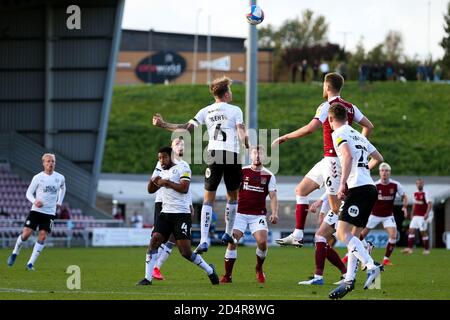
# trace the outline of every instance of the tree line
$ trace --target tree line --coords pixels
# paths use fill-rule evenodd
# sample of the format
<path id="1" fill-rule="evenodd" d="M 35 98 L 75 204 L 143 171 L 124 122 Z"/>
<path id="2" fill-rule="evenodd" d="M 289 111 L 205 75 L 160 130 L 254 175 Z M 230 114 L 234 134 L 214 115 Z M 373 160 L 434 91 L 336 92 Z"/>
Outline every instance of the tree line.
<path id="1" fill-rule="evenodd" d="M 283 24 L 277 28 L 270 24 L 259 29 L 258 40 L 260 49 L 268 49 L 273 50 L 274 59 L 273 72 L 275 81 L 295 80 L 297 69 L 304 79 L 306 71 L 309 79 L 315 79 L 318 65 L 325 60 L 329 65 L 331 70 L 338 70 L 344 73 L 347 79 L 354 80 L 361 79 L 361 76 L 367 76 L 369 80 L 388 80 L 392 79 L 405 80 L 432 80 L 434 75 L 435 79 L 450 78 L 450 1 L 447 12 L 444 16 L 444 24 L 445 36 L 440 43 L 444 51 L 443 59 L 433 60 L 431 56 L 424 61 L 419 60 L 417 56 L 409 57 L 404 54 L 404 42 L 402 34 L 398 31 L 392 30 L 387 33 L 383 42 L 368 50 L 364 46 L 364 37 L 359 38 L 355 52 L 350 52 L 337 44 L 330 43 L 327 36 L 329 29 L 329 25 L 324 16 L 315 14 L 311 9 L 304 10 L 300 17 L 285 20 Z"/>

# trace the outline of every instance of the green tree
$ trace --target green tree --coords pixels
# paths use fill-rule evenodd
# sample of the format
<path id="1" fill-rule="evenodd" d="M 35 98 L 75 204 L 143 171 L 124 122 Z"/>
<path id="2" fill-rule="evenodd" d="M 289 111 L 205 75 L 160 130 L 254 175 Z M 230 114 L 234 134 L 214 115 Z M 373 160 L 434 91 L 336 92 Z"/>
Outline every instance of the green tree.
<path id="1" fill-rule="evenodd" d="M 277 32 L 276 40 L 281 48 L 300 48 L 309 47 L 316 44 L 324 44 L 327 39 L 327 34 L 329 26 L 324 16 L 320 15 L 314 18 L 314 12 L 308 9 L 302 12 L 302 18 L 290 19 L 286 20 Z"/>
<path id="2" fill-rule="evenodd" d="M 277 44 L 276 37 L 276 31 L 273 25 L 269 24 L 259 29 L 258 30 L 258 47 L 266 49 L 266 48 L 270 48 L 274 49 L 275 48 Z"/>
<path id="3" fill-rule="evenodd" d="M 447 8 L 447 13 L 444 17 L 445 22 L 444 29 L 446 34 L 440 43 L 440 44 L 444 50 L 444 56 L 442 61 L 447 70 L 449 70 L 450 68 L 450 3 L 449 1 Z M 448 72 L 449 77 L 450 76 L 450 72 Z"/>
<path id="4" fill-rule="evenodd" d="M 366 61 L 367 57 L 366 51 L 364 45 L 364 37 L 361 37 L 357 43 L 355 53 L 350 56 L 348 60 L 349 62 L 349 78 L 352 79 L 358 79 L 358 77 L 359 67 Z"/>
<path id="5" fill-rule="evenodd" d="M 386 57 L 383 51 L 384 44 L 380 44 L 376 46 L 372 49 L 372 50 L 368 52 L 367 56 L 367 60 L 371 62 L 372 63 L 382 63 L 386 61 Z"/>
<path id="6" fill-rule="evenodd" d="M 387 61 L 395 63 L 402 59 L 403 57 L 403 39 L 402 34 L 398 31 L 394 31 L 390 30 L 387 34 L 384 41 L 383 50 L 384 55 Z"/>

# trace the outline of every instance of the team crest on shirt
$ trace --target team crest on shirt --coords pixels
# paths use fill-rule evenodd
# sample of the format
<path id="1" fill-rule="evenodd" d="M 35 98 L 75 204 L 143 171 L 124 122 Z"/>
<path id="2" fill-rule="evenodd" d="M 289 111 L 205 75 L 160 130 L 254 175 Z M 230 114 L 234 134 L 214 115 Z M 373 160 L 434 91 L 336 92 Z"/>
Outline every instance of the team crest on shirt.
<path id="1" fill-rule="evenodd" d="M 390 193 L 393 194 L 394 193 L 394 189 L 392 189 L 394 188 L 390 189 Z"/>
<path id="2" fill-rule="evenodd" d="M 261 184 L 265 185 L 266 183 L 267 185 L 267 178 L 263 177 L 261 179 Z"/>

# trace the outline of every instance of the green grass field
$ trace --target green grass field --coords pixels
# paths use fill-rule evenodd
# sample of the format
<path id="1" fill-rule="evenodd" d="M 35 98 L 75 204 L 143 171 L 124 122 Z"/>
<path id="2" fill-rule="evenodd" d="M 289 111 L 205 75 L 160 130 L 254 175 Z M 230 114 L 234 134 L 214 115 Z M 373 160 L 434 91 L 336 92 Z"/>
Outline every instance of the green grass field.
<path id="1" fill-rule="evenodd" d="M 178 252 L 174 252 L 161 270 L 167 279 L 163 281 L 154 281 L 153 286 L 141 287 L 134 286 L 136 282 L 143 278 L 144 266 L 145 248 L 75 248 L 71 249 L 47 248 L 36 263 L 36 272 L 25 271 L 25 265 L 31 253 L 31 249 L 24 249 L 13 267 L 8 267 L 5 262 L 11 250 L 0 249 L 0 300 L 17 299 L 48 299 L 52 300 L 71 299 L 124 299 L 205 300 L 209 299 L 226 300 L 240 299 L 245 300 L 294 300 L 327 299 L 328 292 L 335 287 L 332 283 L 339 279 L 338 271 L 327 262 L 325 274 L 325 286 L 298 286 L 297 282 L 308 278 L 314 270 L 314 248 L 270 248 L 265 266 L 266 282 L 263 286 L 256 282 L 254 273 L 255 249 L 250 247 L 241 247 L 239 251 L 232 284 L 212 286 L 202 270 L 183 259 Z M 362 290 L 366 273 L 359 271 L 355 290 L 347 295 L 345 299 L 377 300 L 388 299 L 412 300 L 419 299 L 450 299 L 450 250 L 434 249 L 429 256 L 422 256 L 420 247 L 412 255 L 403 256 L 398 249 L 393 255 L 392 260 L 395 265 L 387 268 L 382 274 L 380 290 Z M 66 286 L 67 277 L 66 270 L 69 265 L 78 265 L 81 269 L 81 290 L 69 290 Z M 204 255 L 205 261 L 215 264 L 219 275 L 223 272 L 223 261 L 224 247 L 212 247 L 210 251 Z M 380 260 L 385 249 L 374 249 L 373 258 Z M 339 248 L 340 255 L 345 251 Z"/>

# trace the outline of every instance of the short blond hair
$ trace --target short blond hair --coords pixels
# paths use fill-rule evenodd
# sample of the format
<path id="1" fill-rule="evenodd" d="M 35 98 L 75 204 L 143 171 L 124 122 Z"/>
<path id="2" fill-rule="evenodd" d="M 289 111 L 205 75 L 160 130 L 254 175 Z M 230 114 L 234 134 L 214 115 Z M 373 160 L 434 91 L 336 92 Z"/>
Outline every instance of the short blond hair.
<path id="1" fill-rule="evenodd" d="M 388 163 L 384 162 L 379 165 L 379 170 L 385 169 L 386 170 L 391 171 L 391 167 Z"/>
<path id="2" fill-rule="evenodd" d="M 210 85 L 210 93 L 219 98 L 223 98 L 224 94 L 228 92 L 230 87 L 232 83 L 231 79 L 225 76 L 222 77 L 214 80 L 213 80 L 211 84 Z"/>
<path id="3" fill-rule="evenodd" d="M 46 153 L 42 156 L 42 160 L 43 162 L 46 158 L 51 157 L 55 160 L 56 160 L 56 158 L 55 154 L 50 153 Z"/>

